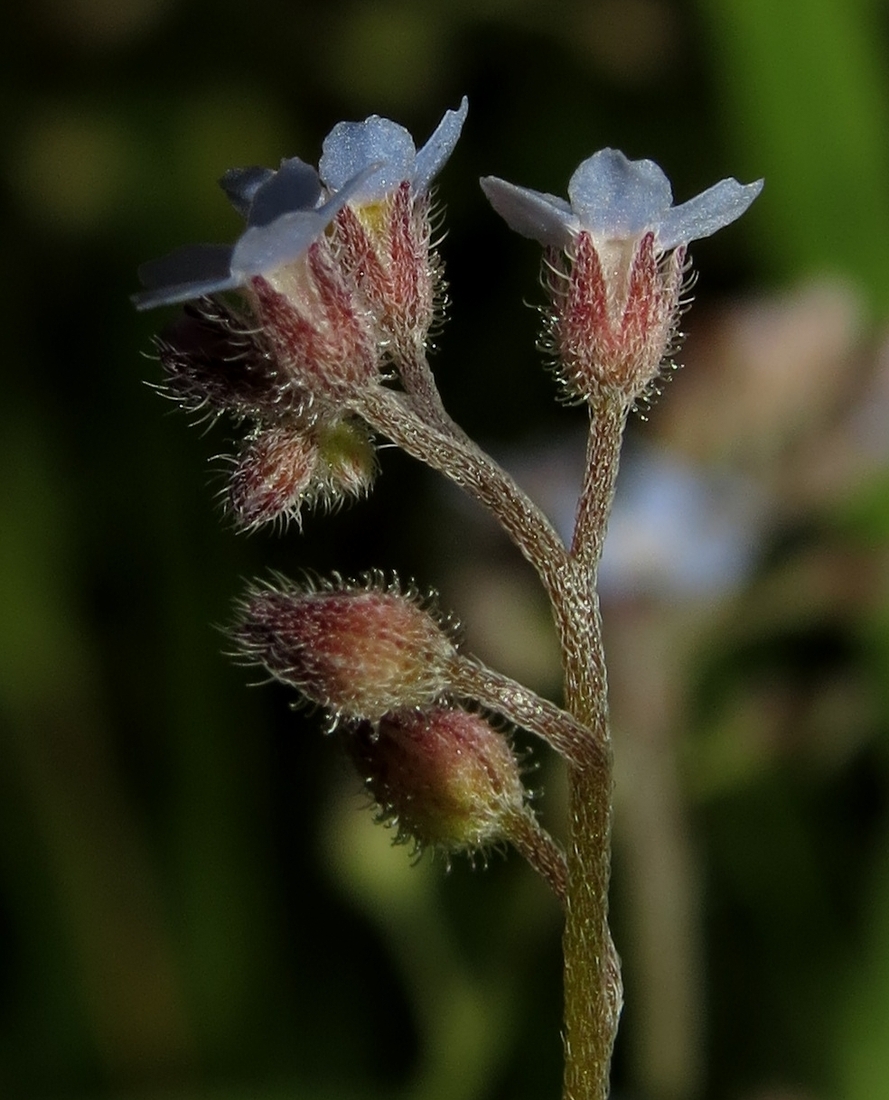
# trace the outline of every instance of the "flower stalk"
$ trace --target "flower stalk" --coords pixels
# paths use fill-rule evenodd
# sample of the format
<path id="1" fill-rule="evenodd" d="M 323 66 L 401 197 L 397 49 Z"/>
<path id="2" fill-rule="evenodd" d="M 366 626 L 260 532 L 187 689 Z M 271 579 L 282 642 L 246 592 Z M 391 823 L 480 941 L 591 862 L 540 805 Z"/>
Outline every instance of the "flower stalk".
<path id="1" fill-rule="evenodd" d="M 610 770 L 610 744 L 596 738 L 597 731 L 569 710 L 565 710 L 542 698 L 521 684 L 473 659 L 456 653 L 448 665 L 448 687 L 454 694 L 471 699 L 500 714 L 514 724 L 536 735 L 562 756 L 570 765 L 596 771 Z"/>
<path id="2" fill-rule="evenodd" d="M 595 768 L 582 760 L 569 768 L 569 824 L 566 922 L 563 937 L 564 995 L 564 1100 L 605 1100 L 608 1094 L 610 1065 L 622 1003 L 620 967 L 608 924 L 608 890 L 610 881 L 613 772 L 607 696 L 607 678 L 596 577 L 615 488 L 626 410 L 608 403 L 599 411 L 591 410 L 587 471 L 578 511 L 565 596 L 555 604 L 565 675 L 565 708 L 588 730 L 602 749 L 603 765 Z"/>
<path id="3" fill-rule="evenodd" d="M 559 591 L 559 576 L 568 561 L 567 551 L 558 533 L 542 511 L 516 483 L 512 477 L 475 443 L 450 431 L 446 432 L 424 420 L 402 394 L 380 387 L 355 396 L 351 408 L 372 427 L 413 457 L 423 462 L 453 482 L 492 514 L 523 555 L 536 570 L 548 594 L 552 595 Z"/>

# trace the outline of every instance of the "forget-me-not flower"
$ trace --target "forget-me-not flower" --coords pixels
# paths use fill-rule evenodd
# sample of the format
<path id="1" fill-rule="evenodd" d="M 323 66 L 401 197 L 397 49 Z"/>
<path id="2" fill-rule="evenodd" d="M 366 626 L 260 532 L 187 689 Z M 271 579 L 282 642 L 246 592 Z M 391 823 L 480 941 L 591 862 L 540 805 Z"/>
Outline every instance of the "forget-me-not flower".
<path id="1" fill-rule="evenodd" d="M 434 179 L 449 158 L 459 138 L 468 110 L 468 102 L 464 96 L 459 109 L 446 111 L 440 123 L 424 146 L 418 152 L 410 134 L 404 127 L 388 119 L 373 115 L 363 122 L 342 122 L 337 124 L 324 140 L 319 172 L 323 183 L 333 192 L 338 192 L 360 175 L 363 181 L 350 197 L 353 204 L 361 206 L 382 201 L 407 181 L 415 196 L 427 193 Z M 368 175 L 363 175 L 371 165 L 374 170 Z"/>
<path id="2" fill-rule="evenodd" d="M 370 306 L 380 343 L 413 348 L 425 341 L 433 316 L 438 265 L 430 250 L 429 187 L 457 143 L 468 108 L 465 97 L 457 111 L 448 110 L 428 141 L 418 151 L 407 129 L 392 121 L 374 115 L 362 122 L 341 122 L 326 136 L 319 171 L 296 157 L 285 160 L 277 171 L 257 166 L 229 170 L 219 181 L 232 203 L 248 223 L 234 245 L 200 244 L 183 247 L 163 258 L 143 265 L 138 272 L 147 289 L 133 296 L 138 309 L 183 302 L 232 290 L 246 291 L 252 305 L 275 326 L 292 305 L 322 337 L 335 325 L 363 337 L 364 317 L 343 318 L 356 289 L 365 300 L 354 307 Z M 314 244 L 319 247 L 307 280 L 303 261 Z M 368 348 L 349 348 L 365 363 Z M 305 326 L 289 324 L 285 340 Z"/>
<path id="3" fill-rule="evenodd" d="M 422 356 L 435 313 L 440 276 L 439 261 L 431 242 L 430 185 L 455 148 L 469 107 L 465 97 L 457 110 L 448 110 L 426 144 L 418 152 L 408 131 L 392 121 L 374 116 L 361 123 L 338 123 L 325 140 L 319 170 L 325 186 L 335 189 L 374 163 L 378 166 L 365 178 L 335 221 L 333 233 L 342 262 L 355 273 L 356 280 L 376 315 L 390 357 L 400 368 Z"/>
<path id="4" fill-rule="evenodd" d="M 726 178 L 688 202 L 673 207 L 671 185 L 662 170 L 651 160 L 632 161 L 615 149 L 603 149 L 581 163 L 569 182 L 569 201 L 488 176 L 480 182 L 492 206 L 514 230 L 543 244 L 548 249 L 554 307 L 549 320 L 553 345 L 566 386 L 571 394 L 593 402 L 601 393 L 616 393 L 628 406 L 645 393 L 655 379 L 674 339 L 683 282 L 686 248 L 690 241 L 706 237 L 740 217 L 762 190 L 762 181 L 744 185 Z M 567 266 L 558 253 L 568 257 Z"/>
<path id="5" fill-rule="evenodd" d="M 279 170 L 259 168 L 232 169 L 219 181 L 235 207 L 246 218 L 247 226 L 234 245 L 200 244 L 185 246 L 160 259 L 143 264 L 139 270 L 140 278 L 147 289 L 132 297 L 138 309 L 149 309 L 161 305 L 181 303 L 214 294 L 244 288 L 252 278 L 265 275 L 297 259 L 325 230 L 335 216 L 372 173 L 367 165 L 325 200 L 317 170 L 295 157 L 283 161 Z"/>

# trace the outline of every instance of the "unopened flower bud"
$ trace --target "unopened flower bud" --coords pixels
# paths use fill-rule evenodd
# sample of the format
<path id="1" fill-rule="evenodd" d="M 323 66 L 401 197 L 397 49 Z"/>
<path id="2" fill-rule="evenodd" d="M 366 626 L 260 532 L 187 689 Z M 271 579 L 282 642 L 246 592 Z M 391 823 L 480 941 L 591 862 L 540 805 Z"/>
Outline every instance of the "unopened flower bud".
<path id="1" fill-rule="evenodd" d="M 318 460 L 315 478 L 315 490 L 321 498 L 331 503 L 338 503 L 344 496 L 359 497 L 368 492 L 377 472 L 376 452 L 370 436 L 361 423 L 353 419 L 343 419 L 319 423 L 314 430 L 314 436 L 317 447 Z"/>
<path id="2" fill-rule="evenodd" d="M 282 424 L 263 430 L 247 444 L 240 457 L 230 484 L 229 503 L 237 525 L 243 528 L 256 528 L 267 522 L 299 518 L 300 506 L 312 483 L 318 461 L 318 447 L 311 432 L 297 430 L 293 426 Z"/>
<path id="3" fill-rule="evenodd" d="M 189 412 L 231 413 L 237 417 L 262 415 L 266 417 L 300 413 L 310 402 L 309 395 L 278 370 L 251 323 L 237 315 L 220 301 L 201 299 L 186 306 L 183 313 L 155 342 L 166 377 L 162 390 Z"/>
<path id="4" fill-rule="evenodd" d="M 378 584 L 363 588 L 351 587 L 313 591 L 291 587 L 281 590 L 270 587 L 251 591 L 242 603 L 240 621 L 232 634 L 245 656 L 266 668 L 273 676 L 298 688 L 310 701 L 329 709 L 339 718 L 377 720 L 389 711 L 431 704 L 445 689 L 448 665 L 455 653 L 454 645 L 436 619 L 411 596 L 395 588 Z"/>
<path id="5" fill-rule="evenodd" d="M 460 709 L 438 706 L 425 710 L 412 710 L 386 715 L 375 728 L 366 723 L 353 734 L 351 745 L 352 756 L 380 810 L 381 819 L 399 827 L 398 840 L 413 840 L 419 849 L 430 844 L 450 852 L 467 851 L 471 853 L 511 838 L 517 821 L 526 818 L 525 793 L 520 777 L 518 764 L 506 738 L 479 715 Z"/>

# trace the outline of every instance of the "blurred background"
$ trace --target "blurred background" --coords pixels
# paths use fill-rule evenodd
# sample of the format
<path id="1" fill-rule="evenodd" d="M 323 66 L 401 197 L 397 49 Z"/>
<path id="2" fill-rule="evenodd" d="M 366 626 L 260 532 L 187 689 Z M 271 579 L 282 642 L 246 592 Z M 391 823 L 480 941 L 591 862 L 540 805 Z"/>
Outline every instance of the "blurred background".
<path id="1" fill-rule="evenodd" d="M 280 536 L 234 534 L 217 501 L 231 430 L 192 427 L 144 383 L 160 381 L 150 339 L 175 313 L 136 315 L 128 301 L 138 264 L 189 241 L 234 239 L 239 221 L 213 182 L 230 166 L 316 156 L 335 121 L 388 114 L 423 141 L 446 108 L 471 99 L 465 134 L 439 182 L 451 303 L 435 364 L 447 407 L 567 524 L 582 458 L 583 414 L 560 406 L 534 345 L 540 323 L 537 246 L 513 236 L 485 205 L 476 178 L 489 173 L 561 195 L 577 163 L 605 144 L 660 162 L 683 201 L 726 175 L 768 183 L 744 220 L 693 248 L 699 275 L 680 371 L 646 418 L 632 421 L 603 578 L 618 770 L 613 916 L 628 992 L 615 1064 L 614 1097 L 651 1100 L 873 1100 L 889 1091 L 889 12 L 880 0 L 440 0 L 251 0 L 32 0 L 7 11 L 0 41 L 3 352 L 0 445 L 0 1096 L 18 1100 L 534 1100 L 560 1095 L 560 917 L 554 900 L 513 854 L 482 868 L 411 855 L 371 822 L 359 784 L 317 716 L 290 712 L 291 696 L 230 663 L 221 631 L 247 578 L 268 571 L 389 569 L 433 587 L 465 623 L 468 645 L 496 666 L 558 699 L 558 662 L 547 609 L 526 567 L 481 516 L 414 463 L 388 449 L 373 499 Z M 547 827 L 564 828 L 564 776 L 537 750 L 531 782 Z"/>

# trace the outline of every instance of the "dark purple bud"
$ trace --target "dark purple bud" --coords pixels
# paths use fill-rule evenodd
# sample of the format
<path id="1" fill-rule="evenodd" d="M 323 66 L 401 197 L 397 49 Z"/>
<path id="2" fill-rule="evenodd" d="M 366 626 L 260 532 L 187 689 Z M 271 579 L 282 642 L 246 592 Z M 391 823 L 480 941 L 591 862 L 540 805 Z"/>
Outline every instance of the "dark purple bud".
<path id="1" fill-rule="evenodd" d="M 298 391 L 289 378 L 283 378 L 260 338 L 244 321 L 220 302 L 203 299 L 186 306 L 183 313 L 157 340 L 158 353 L 166 374 L 164 391 L 188 411 L 230 412 L 242 416 L 262 414 L 272 418 L 304 410 L 308 396 Z"/>

